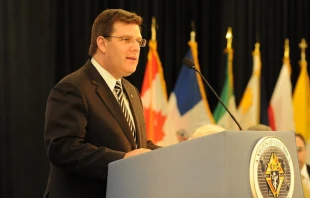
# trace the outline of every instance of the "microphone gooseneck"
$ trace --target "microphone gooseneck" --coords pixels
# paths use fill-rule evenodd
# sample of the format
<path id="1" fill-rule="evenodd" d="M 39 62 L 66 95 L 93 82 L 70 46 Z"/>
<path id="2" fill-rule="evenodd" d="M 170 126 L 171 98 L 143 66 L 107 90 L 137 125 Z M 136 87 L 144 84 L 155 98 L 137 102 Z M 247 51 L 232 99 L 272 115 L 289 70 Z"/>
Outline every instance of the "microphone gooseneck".
<path id="1" fill-rule="evenodd" d="M 200 75 L 204 81 L 208 86 L 217 98 L 218 100 L 225 109 L 229 114 L 230 116 L 234 121 L 240 130 L 242 130 L 242 128 L 236 119 L 228 109 L 224 103 L 222 101 L 211 85 L 209 83 L 201 73 L 202 72 L 198 71 L 193 62 L 193 61 L 186 57 L 183 60 L 183 64 L 189 68 L 192 69 Z"/>

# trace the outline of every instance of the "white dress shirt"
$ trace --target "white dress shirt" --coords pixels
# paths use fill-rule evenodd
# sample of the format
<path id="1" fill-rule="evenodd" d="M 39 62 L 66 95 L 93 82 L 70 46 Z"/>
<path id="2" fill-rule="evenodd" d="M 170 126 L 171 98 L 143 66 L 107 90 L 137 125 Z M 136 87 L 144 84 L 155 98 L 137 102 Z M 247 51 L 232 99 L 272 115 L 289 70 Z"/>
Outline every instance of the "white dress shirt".
<path id="1" fill-rule="evenodd" d="M 305 183 L 309 190 L 310 192 L 310 183 L 309 174 L 308 173 L 306 164 L 304 164 L 301 170 L 301 175 L 303 176 L 304 180 Z"/>

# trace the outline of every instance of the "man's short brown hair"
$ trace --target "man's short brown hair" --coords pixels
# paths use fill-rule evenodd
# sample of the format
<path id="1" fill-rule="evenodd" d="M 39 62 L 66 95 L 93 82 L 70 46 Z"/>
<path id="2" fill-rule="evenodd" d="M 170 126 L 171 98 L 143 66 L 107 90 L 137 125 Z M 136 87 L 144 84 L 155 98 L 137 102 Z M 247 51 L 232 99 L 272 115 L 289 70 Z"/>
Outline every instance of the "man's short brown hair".
<path id="1" fill-rule="evenodd" d="M 142 22 L 142 18 L 136 14 L 131 12 L 126 11 L 121 9 L 107 9 L 98 15 L 94 22 L 92 26 L 91 39 L 88 55 L 89 53 L 89 56 L 93 56 L 95 53 L 97 49 L 97 45 L 96 41 L 98 36 L 109 36 L 114 32 L 113 27 L 115 22 L 122 22 L 130 24 L 138 24 L 141 30 L 140 26 Z"/>

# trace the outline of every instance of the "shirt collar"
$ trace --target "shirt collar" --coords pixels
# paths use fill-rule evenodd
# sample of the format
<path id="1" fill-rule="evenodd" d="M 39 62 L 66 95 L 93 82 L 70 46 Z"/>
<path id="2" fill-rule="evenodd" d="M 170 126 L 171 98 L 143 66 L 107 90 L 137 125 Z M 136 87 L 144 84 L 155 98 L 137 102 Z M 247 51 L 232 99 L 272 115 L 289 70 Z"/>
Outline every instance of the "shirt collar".
<path id="1" fill-rule="evenodd" d="M 116 79 L 105 69 L 92 57 L 91 62 L 97 70 L 101 76 L 105 81 L 112 92 L 113 92 L 114 88 L 116 84 L 116 81 L 120 81 L 121 83 L 121 79 Z"/>
<path id="2" fill-rule="evenodd" d="M 301 175 L 308 179 L 309 177 L 306 164 L 304 164 L 301 170 Z"/>

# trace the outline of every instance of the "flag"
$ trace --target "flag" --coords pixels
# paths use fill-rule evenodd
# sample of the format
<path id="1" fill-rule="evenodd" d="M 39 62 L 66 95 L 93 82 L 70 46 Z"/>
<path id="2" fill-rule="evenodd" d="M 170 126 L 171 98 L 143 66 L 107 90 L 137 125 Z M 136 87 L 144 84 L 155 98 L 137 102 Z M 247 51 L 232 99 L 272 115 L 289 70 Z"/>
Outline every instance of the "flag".
<path id="1" fill-rule="evenodd" d="M 235 100 L 233 84 L 233 74 L 232 69 L 233 63 L 232 65 L 233 57 L 233 49 L 229 48 L 225 49 L 226 55 L 226 77 L 220 98 L 228 109 L 232 114 L 233 115 L 237 115 L 237 110 Z M 228 130 L 239 130 L 238 126 L 236 124 L 230 116 L 226 110 L 220 102 L 217 105 L 213 115 L 214 115 L 214 119 L 217 124 L 218 125 Z"/>
<path id="2" fill-rule="evenodd" d="M 166 85 L 163 74 L 163 69 L 157 51 L 157 42 L 150 39 L 149 44 L 148 60 L 147 63 L 141 93 L 141 97 L 144 109 L 144 113 L 146 124 L 147 133 L 147 137 L 155 143 L 162 140 L 164 136 L 163 127 L 164 122 L 166 118 L 166 111 L 168 100 L 167 101 Z"/>
<path id="3" fill-rule="evenodd" d="M 304 60 L 300 62 L 300 68 L 301 68 L 299 76 L 296 84 L 295 89 L 293 96 L 293 100 L 294 116 L 296 131 L 297 133 L 301 133 L 304 137 L 306 141 L 308 141 L 310 136 L 310 96 L 309 79 L 307 69 L 307 62 Z"/>
<path id="4" fill-rule="evenodd" d="M 268 109 L 268 113 L 270 126 L 273 130 L 284 131 L 295 131 L 294 116 L 293 108 L 292 93 L 292 86 L 290 76 L 291 67 L 289 58 L 284 58 L 282 67 L 277 81 L 274 89 Z"/>
<path id="5" fill-rule="evenodd" d="M 208 103 L 203 84 L 203 82 L 199 74 L 183 65 L 182 66 L 176 84 L 169 98 L 167 112 L 167 117 L 164 126 L 164 131 L 165 133 L 164 140 L 159 144 L 165 146 L 177 143 L 177 142 L 185 140 L 191 136 L 197 128 L 203 125 L 212 123 L 213 125 L 214 121 Z M 200 70 L 198 60 L 197 47 L 197 43 L 194 41 L 189 41 L 189 45 L 190 49 L 186 55 L 190 59 L 195 63 L 197 70 Z"/>
<path id="6" fill-rule="evenodd" d="M 253 126 L 259 124 L 260 116 L 260 86 L 261 64 L 261 60 L 259 48 L 257 46 L 260 44 L 256 43 L 256 48 L 253 53 L 253 68 L 251 77 L 244 92 L 239 106 L 238 109 L 239 122 L 243 129 L 247 129 L 251 126 Z"/>

